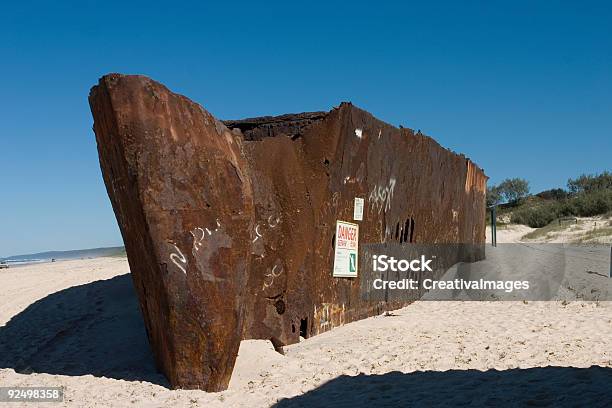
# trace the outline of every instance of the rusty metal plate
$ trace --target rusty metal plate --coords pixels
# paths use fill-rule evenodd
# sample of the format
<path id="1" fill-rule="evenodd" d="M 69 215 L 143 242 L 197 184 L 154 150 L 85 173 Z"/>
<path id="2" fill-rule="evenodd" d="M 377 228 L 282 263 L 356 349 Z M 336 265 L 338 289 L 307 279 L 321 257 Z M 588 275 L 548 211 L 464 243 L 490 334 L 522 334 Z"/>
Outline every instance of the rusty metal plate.
<path id="1" fill-rule="evenodd" d="M 358 223 L 360 243 L 456 243 L 484 249 L 486 176 L 472 161 L 443 148 L 429 137 L 389 125 L 347 102 L 330 111 L 220 122 L 199 105 L 146 77 L 113 74 L 102 77 L 89 96 L 103 177 L 122 233 L 149 340 L 159 367 L 174 387 L 218 391 L 227 388 L 241 339 L 270 339 L 278 347 L 384 311 L 403 306 L 405 302 L 373 302 L 360 297 L 360 278 L 332 278 L 336 220 Z M 485 250 L 457 251 L 456 261 L 482 259 Z M 353 221 L 355 197 L 364 199 L 363 221 Z"/>

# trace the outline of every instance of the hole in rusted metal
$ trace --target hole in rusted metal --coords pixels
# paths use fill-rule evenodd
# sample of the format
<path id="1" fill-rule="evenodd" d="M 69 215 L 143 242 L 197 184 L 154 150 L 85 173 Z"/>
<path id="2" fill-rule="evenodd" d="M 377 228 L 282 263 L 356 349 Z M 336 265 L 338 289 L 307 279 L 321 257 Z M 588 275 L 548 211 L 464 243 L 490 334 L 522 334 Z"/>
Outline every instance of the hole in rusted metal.
<path id="1" fill-rule="evenodd" d="M 411 233 L 411 218 L 407 218 L 405 222 L 404 228 L 403 241 L 408 243 L 409 233 Z"/>
<path id="2" fill-rule="evenodd" d="M 296 331 L 295 324 L 292 323 L 292 333 L 295 333 Z"/>
<path id="3" fill-rule="evenodd" d="M 308 338 L 308 318 L 303 318 L 305 319 L 301 319 L 300 324 L 300 336 L 304 338 Z"/>
<path id="4" fill-rule="evenodd" d="M 395 239 L 397 240 L 399 236 L 399 221 L 396 225 L 395 235 Z"/>
<path id="5" fill-rule="evenodd" d="M 334 232 L 334 236 L 333 234 L 331 245 L 332 243 L 332 249 L 336 250 L 335 249 L 335 243 L 336 235 Z"/>
<path id="6" fill-rule="evenodd" d="M 410 238 L 409 242 L 414 242 L 413 239 L 414 232 L 415 226 L 415 222 L 413 218 L 410 218 L 411 222 L 410 233 Z"/>
<path id="7" fill-rule="evenodd" d="M 279 300 L 275 303 L 275 307 L 278 314 L 281 315 L 285 312 L 285 304 L 283 300 Z"/>

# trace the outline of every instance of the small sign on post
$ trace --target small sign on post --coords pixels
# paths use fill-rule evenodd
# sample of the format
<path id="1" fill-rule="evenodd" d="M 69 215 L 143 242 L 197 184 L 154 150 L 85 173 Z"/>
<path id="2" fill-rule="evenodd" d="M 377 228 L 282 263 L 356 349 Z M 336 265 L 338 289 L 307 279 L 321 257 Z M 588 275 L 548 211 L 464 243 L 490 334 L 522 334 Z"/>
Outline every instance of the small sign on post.
<path id="1" fill-rule="evenodd" d="M 358 239 L 359 225 L 338 220 L 336 225 L 335 246 L 333 277 L 357 277 L 358 273 Z"/>

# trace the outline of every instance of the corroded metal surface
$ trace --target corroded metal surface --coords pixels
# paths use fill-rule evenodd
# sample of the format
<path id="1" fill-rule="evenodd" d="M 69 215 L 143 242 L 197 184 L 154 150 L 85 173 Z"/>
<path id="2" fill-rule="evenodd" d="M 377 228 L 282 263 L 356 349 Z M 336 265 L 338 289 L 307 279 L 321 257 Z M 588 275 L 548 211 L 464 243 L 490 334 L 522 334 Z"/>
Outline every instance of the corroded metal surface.
<path id="1" fill-rule="evenodd" d="M 276 346 L 298 342 L 300 336 L 307 337 L 403 304 L 374 302 L 360 298 L 359 278 L 332 278 L 335 221 L 353 221 L 354 197 L 365 198 L 364 220 L 360 224 L 360 243 L 445 243 L 484 244 L 485 191 L 486 175 L 468 159 L 444 149 L 432 139 L 405 128 L 395 128 L 346 102 L 331 111 L 220 122 L 194 102 L 145 77 L 113 74 L 103 77 L 89 95 L 103 176 L 121 230 L 151 345 L 159 366 L 174 387 L 214 390 L 226 389 L 241 338 L 271 339 Z M 483 250 L 457 251 L 456 261 L 481 259 Z"/>

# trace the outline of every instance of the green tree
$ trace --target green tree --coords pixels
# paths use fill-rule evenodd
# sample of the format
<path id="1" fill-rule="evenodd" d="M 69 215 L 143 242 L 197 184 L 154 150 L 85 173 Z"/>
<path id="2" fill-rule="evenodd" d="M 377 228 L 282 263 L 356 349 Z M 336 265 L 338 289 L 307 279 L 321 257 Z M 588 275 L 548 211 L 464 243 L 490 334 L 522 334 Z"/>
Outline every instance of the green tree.
<path id="1" fill-rule="evenodd" d="M 529 184 L 526 180 L 518 178 L 504 179 L 497 187 L 499 193 L 504 200 L 509 203 L 517 204 L 522 198 L 526 197 L 529 193 Z"/>
<path id="2" fill-rule="evenodd" d="M 584 174 L 575 179 L 569 179 L 567 184 L 569 191 L 576 194 L 579 193 L 590 192 L 608 189 L 612 189 L 612 172 L 605 171 L 600 174 L 592 175 Z"/>
<path id="3" fill-rule="evenodd" d="M 486 195 L 486 205 L 489 207 L 499 204 L 502 200 L 499 190 L 497 186 L 487 186 Z"/>

